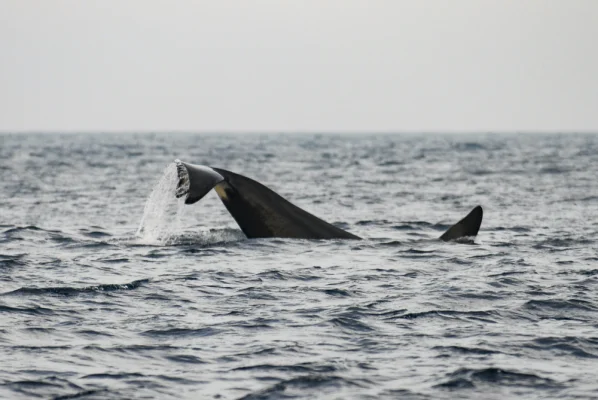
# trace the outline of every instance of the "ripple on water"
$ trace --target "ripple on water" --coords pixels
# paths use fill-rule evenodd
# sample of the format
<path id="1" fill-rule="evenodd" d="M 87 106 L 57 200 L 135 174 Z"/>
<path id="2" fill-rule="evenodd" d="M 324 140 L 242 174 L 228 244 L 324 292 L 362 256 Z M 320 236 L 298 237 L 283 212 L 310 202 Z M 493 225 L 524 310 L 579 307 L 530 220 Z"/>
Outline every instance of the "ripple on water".
<path id="1" fill-rule="evenodd" d="M 28 396 L 46 398 L 49 396 L 54 399 L 65 399 L 76 398 L 79 396 L 86 396 L 94 394 L 99 394 L 102 390 L 87 390 L 69 380 L 56 376 L 49 376 L 42 379 L 28 380 L 19 380 L 6 382 L 2 385 L 8 387 L 17 393 Z"/>
<path id="2" fill-rule="evenodd" d="M 573 299 L 548 299 L 544 300 L 529 300 L 523 304 L 522 309 L 541 319 L 571 320 L 592 321 L 598 316 L 598 307 L 592 303 L 588 301 Z"/>
<path id="3" fill-rule="evenodd" d="M 437 387 L 454 391 L 486 386 L 506 386 L 528 388 L 532 388 L 535 390 L 559 390 L 564 386 L 549 378 L 546 378 L 533 374 L 492 367 L 479 369 L 461 368 L 447 375 L 448 380 L 435 386 Z"/>
<path id="4" fill-rule="evenodd" d="M 35 296 L 56 295 L 69 297 L 70 296 L 77 296 L 83 294 L 100 294 L 106 292 L 134 290 L 149 282 L 149 279 L 141 279 L 129 283 L 121 284 L 108 284 L 89 286 L 80 288 L 74 287 L 57 287 L 35 288 L 23 287 L 0 295 L 4 296 Z"/>
<path id="5" fill-rule="evenodd" d="M 238 400 L 260 400 L 280 398 L 281 399 L 287 399 L 298 398 L 315 395 L 320 396 L 334 393 L 338 395 L 339 390 L 347 395 L 351 394 L 351 389 L 356 388 L 365 388 L 371 383 L 365 379 L 348 379 L 333 375 L 304 375 L 294 378 L 283 380 L 264 389 L 243 396 Z"/>
<path id="6" fill-rule="evenodd" d="M 8 255 L 0 255 L 0 271 L 5 271 L 8 273 L 11 269 L 16 268 L 21 268 L 27 265 L 25 260 L 26 254 Z"/>
<path id="7" fill-rule="evenodd" d="M 204 328 L 198 328 L 194 329 L 186 328 L 175 328 L 159 330 L 158 329 L 145 331 L 146 332 L 141 333 L 146 336 L 161 338 L 197 337 L 205 337 L 220 334 L 225 330 L 208 327 Z"/>

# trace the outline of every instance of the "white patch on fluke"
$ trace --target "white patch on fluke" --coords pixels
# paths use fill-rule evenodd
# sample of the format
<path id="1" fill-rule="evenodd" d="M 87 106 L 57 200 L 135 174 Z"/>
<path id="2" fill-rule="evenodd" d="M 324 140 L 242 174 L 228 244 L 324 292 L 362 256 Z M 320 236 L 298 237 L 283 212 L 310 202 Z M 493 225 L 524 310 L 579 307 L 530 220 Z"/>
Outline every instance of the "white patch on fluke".
<path id="1" fill-rule="evenodd" d="M 179 177 L 178 179 L 176 164 L 170 163 L 166 168 L 160 180 L 154 187 L 145 205 L 143 216 L 136 234 L 139 239 L 139 242 L 144 244 L 167 245 L 172 244 L 183 231 L 182 220 L 184 209 L 184 197 L 177 199 L 175 195 Z"/>
<path id="2" fill-rule="evenodd" d="M 186 168 L 180 160 L 176 158 L 175 163 L 179 181 L 178 186 L 176 189 L 176 196 L 177 198 L 185 196 L 185 199 L 190 189 L 190 179 L 189 174 Z"/>

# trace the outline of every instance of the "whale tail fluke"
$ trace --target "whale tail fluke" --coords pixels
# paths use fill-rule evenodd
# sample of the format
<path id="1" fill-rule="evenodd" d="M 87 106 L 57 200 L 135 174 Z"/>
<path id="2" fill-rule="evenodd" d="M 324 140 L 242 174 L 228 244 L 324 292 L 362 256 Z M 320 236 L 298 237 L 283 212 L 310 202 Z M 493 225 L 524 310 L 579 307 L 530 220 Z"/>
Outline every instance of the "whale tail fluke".
<path id="1" fill-rule="evenodd" d="M 483 212 L 482 207 L 478 205 L 466 216 L 454 225 L 449 228 L 440 238 L 441 240 L 446 241 L 456 240 L 461 238 L 472 237 L 476 236 L 480 228 L 483 217 Z"/>
<path id="2" fill-rule="evenodd" d="M 224 181 L 224 177 L 213 169 L 208 167 L 187 164 L 177 159 L 175 162 L 179 179 L 175 194 L 177 198 L 185 196 L 185 204 L 192 204 L 198 201 L 202 198 L 212 189 L 217 185 Z"/>

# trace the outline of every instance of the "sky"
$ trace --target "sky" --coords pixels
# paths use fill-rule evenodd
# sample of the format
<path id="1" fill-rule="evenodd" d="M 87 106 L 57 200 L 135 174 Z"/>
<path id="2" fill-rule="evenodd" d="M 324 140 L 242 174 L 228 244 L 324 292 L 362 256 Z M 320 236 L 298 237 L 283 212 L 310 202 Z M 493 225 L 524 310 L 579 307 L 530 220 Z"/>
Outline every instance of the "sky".
<path id="1" fill-rule="evenodd" d="M 212 0 L 0 0 L 0 131 L 76 131 L 327 132 L 598 131 L 598 0 Z"/>

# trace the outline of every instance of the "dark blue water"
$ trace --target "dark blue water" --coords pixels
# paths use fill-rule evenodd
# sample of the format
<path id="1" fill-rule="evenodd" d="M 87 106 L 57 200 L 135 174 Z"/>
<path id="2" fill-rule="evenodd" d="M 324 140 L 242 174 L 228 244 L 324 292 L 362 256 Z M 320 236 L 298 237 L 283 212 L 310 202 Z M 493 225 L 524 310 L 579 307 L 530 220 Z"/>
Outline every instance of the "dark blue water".
<path id="1" fill-rule="evenodd" d="M 314 398 L 357 399 L 402 398 L 585 398 L 598 395 L 598 135 L 236 135 L 100 134 L 88 135 L 0 135 L 0 398 L 172 398 L 267 399 Z M 246 240 L 214 193 L 192 206 L 181 206 L 170 194 L 173 159 L 233 170 L 260 181 L 303 208 L 362 237 L 364 241 L 323 241 L 272 239 Z M 475 244 L 445 243 L 433 240 L 477 204 L 484 206 L 485 218 Z"/>

